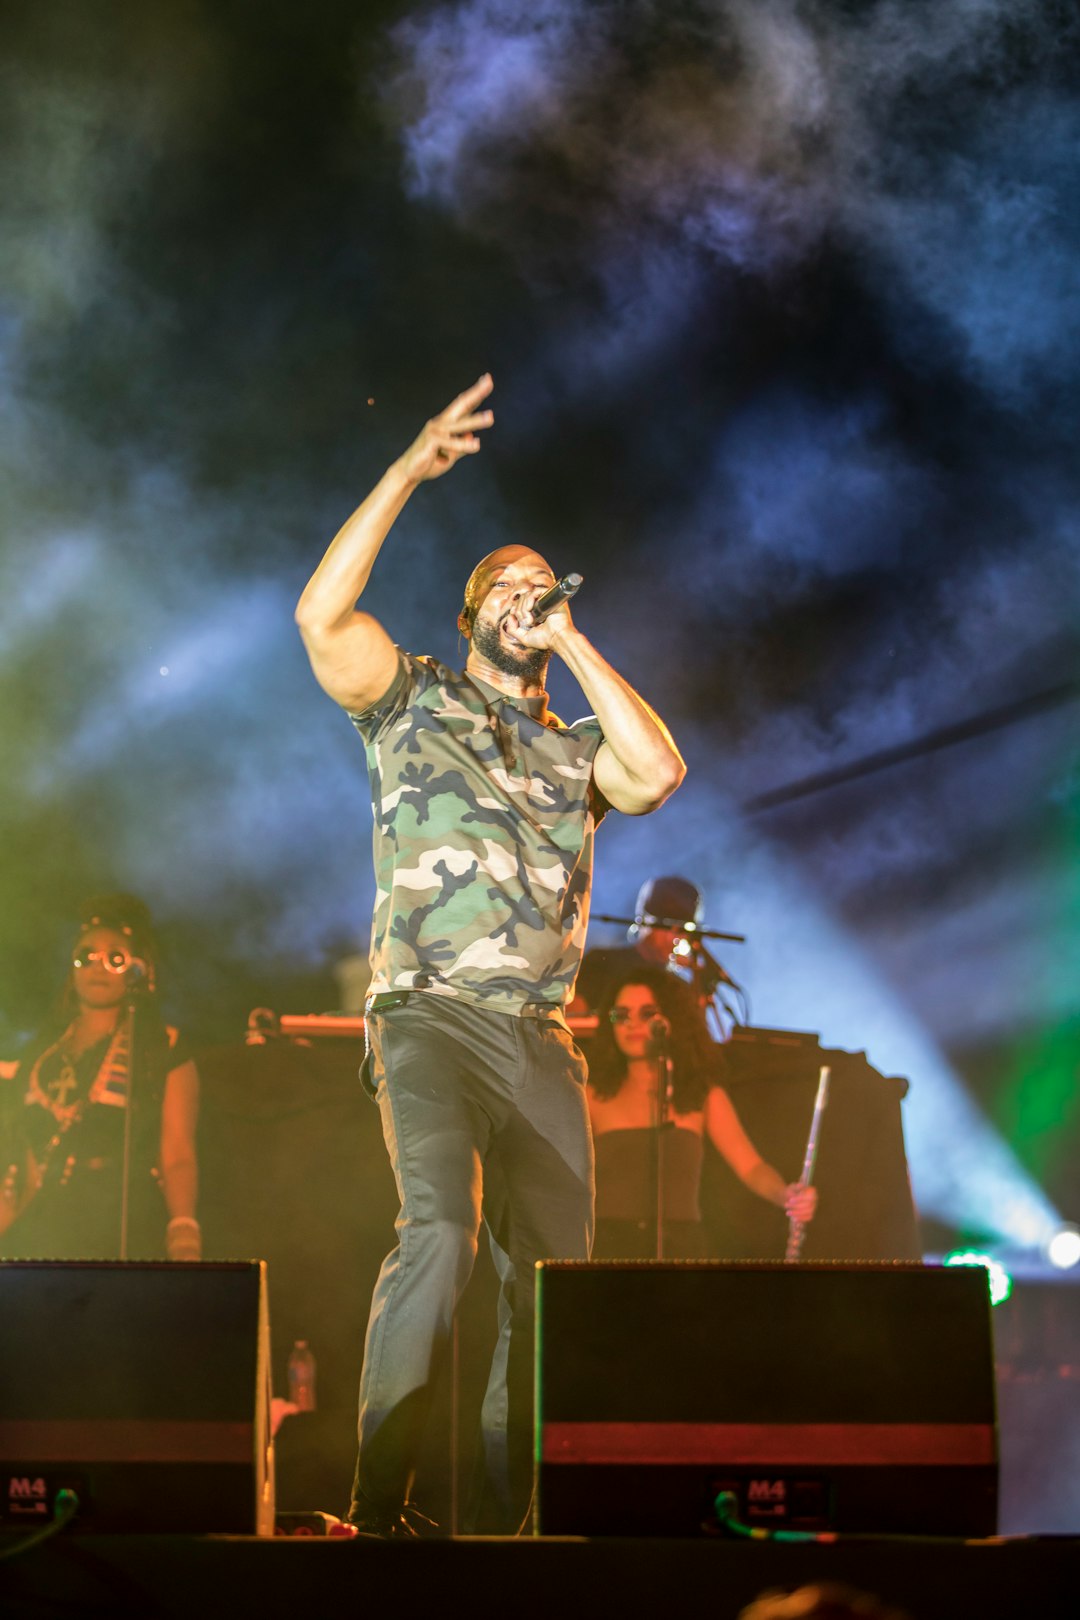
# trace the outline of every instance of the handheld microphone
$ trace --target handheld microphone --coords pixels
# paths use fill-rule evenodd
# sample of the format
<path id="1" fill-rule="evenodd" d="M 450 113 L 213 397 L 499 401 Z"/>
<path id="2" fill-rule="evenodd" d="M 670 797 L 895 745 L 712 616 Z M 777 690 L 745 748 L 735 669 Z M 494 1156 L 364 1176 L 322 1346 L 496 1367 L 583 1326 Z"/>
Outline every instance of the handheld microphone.
<path id="1" fill-rule="evenodd" d="M 662 1046 L 670 1035 L 671 1027 L 667 1018 L 662 1015 L 658 1015 L 650 1019 L 648 1028 L 651 1041 L 658 1046 Z"/>
<path id="2" fill-rule="evenodd" d="M 531 622 L 533 626 L 539 624 L 549 613 L 576 594 L 583 581 L 583 576 L 578 573 L 570 573 L 560 579 L 537 600 L 530 611 Z"/>

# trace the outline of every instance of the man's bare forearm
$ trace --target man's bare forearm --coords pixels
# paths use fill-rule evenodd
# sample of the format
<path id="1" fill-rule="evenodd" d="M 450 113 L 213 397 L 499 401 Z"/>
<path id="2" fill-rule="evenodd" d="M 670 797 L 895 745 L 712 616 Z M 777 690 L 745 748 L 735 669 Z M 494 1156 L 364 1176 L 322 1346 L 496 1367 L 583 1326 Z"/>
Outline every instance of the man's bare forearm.
<path id="1" fill-rule="evenodd" d="M 578 681 L 604 731 L 606 744 L 626 779 L 627 790 L 638 801 L 631 807 L 638 812 L 657 807 L 675 790 L 684 778 L 686 766 L 668 730 L 653 710 L 577 628 L 569 627 L 555 638 L 553 646 Z M 613 799 L 617 809 L 632 808 Z"/>
<path id="2" fill-rule="evenodd" d="M 489 394 L 493 385 L 487 373 L 426 424 L 408 449 L 388 468 L 374 488 L 337 533 L 300 598 L 295 616 L 307 642 L 352 625 L 355 606 L 367 583 L 373 565 L 396 518 L 419 483 L 444 475 L 463 455 L 475 454 L 480 448 L 478 431 L 491 425 L 492 411 L 476 412 L 475 406 Z"/>
<path id="3" fill-rule="evenodd" d="M 492 379 L 486 374 L 427 422 L 405 453 L 392 464 L 334 538 L 297 603 L 295 616 L 317 680 L 331 697 L 350 712 L 361 712 L 389 689 L 400 655 L 386 632 L 374 617 L 355 606 L 366 586 L 375 561 L 397 516 L 418 484 L 444 475 L 464 456 L 476 453 L 480 447 L 479 431 L 491 425 L 493 413 L 475 408 L 492 391 Z"/>
<path id="4" fill-rule="evenodd" d="M 351 618 L 356 603 L 367 584 L 374 563 L 394 523 L 417 484 L 409 479 L 400 458 L 390 466 L 369 494 L 338 531 L 301 595 L 295 617 L 301 628 L 314 632 L 340 626 Z"/>

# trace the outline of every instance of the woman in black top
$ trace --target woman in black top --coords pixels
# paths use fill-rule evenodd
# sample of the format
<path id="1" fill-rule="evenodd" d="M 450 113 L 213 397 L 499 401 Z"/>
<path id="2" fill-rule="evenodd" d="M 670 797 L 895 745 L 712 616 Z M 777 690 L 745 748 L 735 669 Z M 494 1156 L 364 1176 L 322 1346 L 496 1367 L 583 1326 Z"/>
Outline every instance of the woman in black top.
<path id="1" fill-rule="evenodd" d="M 786 1184 L 777 1170 L 762 1159 L 741 1125 L 729 1096 L 718 1082 L 720 1050 L 708 1035 L 689 987 L 666 971 L 634 967 L 629 978 L 610 987 L 590 1048 L 588 1097 L 596 1153 L 596 1233 L 593 1258 L 657 1258 L 658 1177 L 662 1185 L 663 1258 L 699 1258 L 707 1252 L 698 1197 L 705 1135 L 749 1189 L 803 1223 L 814 1216 L 816 1189 Z"/>
<path id="2" fill-rule="evenodd" d="M 201 1258 L 201 1233 L 196 1215 L 197 1169 L 195 1137 L 199 1091 L 198 1072 L 176 1029 L 163 1023 L 155 998 L 155 950 L 148 910 L 134 896 L 114 895 L 91 901 L 74 941 L 69 968 L 55 1014 L 18 1061 L 0 1065 L 0 1246 L 4 1256 L 41 1259 Z"/>

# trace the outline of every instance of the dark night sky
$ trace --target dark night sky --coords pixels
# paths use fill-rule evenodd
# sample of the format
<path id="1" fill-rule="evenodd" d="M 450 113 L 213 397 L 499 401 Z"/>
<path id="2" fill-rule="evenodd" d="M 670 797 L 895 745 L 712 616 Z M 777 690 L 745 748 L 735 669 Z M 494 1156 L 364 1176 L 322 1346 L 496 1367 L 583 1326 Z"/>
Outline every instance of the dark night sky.
<path id="1" fill-rule="evenodd" d="M 415 497 L 379 562 L 370 603 L 401 643 L 454 660 L 459 589 L 480 553 L 519 538 L 586 576 L 576 621 L 667 718 L 691 766 L 685 787 L 658 816 L 603 828 L 595 909 L 625 913 L 644 875 L 676 869 L 703 886 L 711 925 L 750 936 L 723 956 L 763 1023 L 811 1029 L 913 1079 L 908 1142 L 923 1199 L 955 1218 L 994 1189 L 932 1161 L 944 1120 L 975 1149 L 1022 1065 L 1059 1109 L 1060 1157 L 1041 1166 L 1058 1206 L 1078 1202 L 1064 1166 L 1075 1150 L 1080 941 L 1078 702 L 1068 701 L 782 807 L 752 811 L 757 796 L 1077 681 L 1080 590 L 1080 156 L 1080 39 L 1073 7 L 1048 0 L 777 0 L 403 4 L 55 1 L 0 5 L 0 525 L 0 701 L 5 716 L 0 1016 L 16 1032 L 41 1015 L 82 897 L 104 887 L 133 888 L 151 903 L 166 942 L 173 998 L 197 1032 L 238 1036 L 250 1005 L 332 1004 L 331 960 L 365 939 L 372 892 L 363 757 L 348 725 L 314 686 L 292 623 L 293 604 L 323 545 L 420 423 L 484 369 L 494 373 L 496 425 L 480 457 Z M 581 700 L 555 672 L 555 707 L 572 719 Z"/>

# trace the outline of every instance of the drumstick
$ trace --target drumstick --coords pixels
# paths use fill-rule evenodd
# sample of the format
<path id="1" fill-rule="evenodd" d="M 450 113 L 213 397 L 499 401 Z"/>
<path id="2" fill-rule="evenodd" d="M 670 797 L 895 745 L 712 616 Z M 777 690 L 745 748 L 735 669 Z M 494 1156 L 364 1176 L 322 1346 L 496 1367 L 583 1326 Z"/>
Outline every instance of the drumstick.
<path id="1" fill-rule="evenodd" d="M 797 1185 L 802 1188 L 809 1187 L 812 1180 L 821 1120 L 827 1102 L 830 1073 L 830 1068 L 824 1065 L 820 1070 L 816 1099 L 806 1149 L 801 1176 Z M 785 1260 L 794 1261 L 798 1259 L 801 1251 L 805 1230 L 805 1222 L 790 1218 Z"/>

